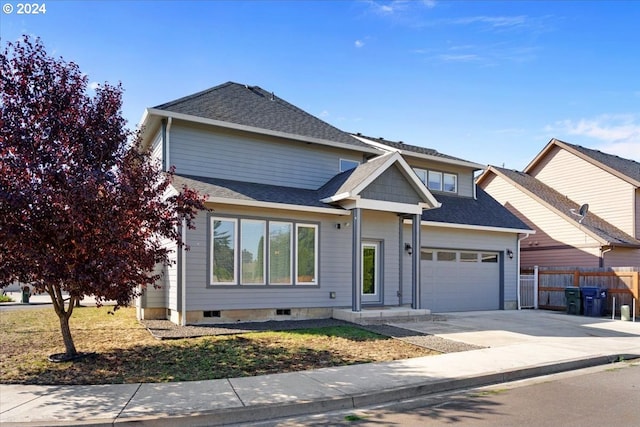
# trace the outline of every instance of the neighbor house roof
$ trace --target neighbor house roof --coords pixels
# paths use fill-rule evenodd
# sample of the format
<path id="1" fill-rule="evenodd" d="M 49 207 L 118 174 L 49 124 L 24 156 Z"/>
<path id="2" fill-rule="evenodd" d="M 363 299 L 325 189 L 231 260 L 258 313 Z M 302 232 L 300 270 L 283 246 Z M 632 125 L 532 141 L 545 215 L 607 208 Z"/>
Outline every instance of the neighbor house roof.
<path id="1" fill-rule="evenodd" d="M 571 211 L 576 212 L 580 209 L 579 205 L 567 197 L 533 177 L 523 172 L 491 166 L 486 173 L 492 172 L 515 185 L 521 191 L 537 200 L 556 212 L 556 214 L 569 220 L 587 231 L 598 240 L 609 245 L 640 247 L 640 241 L 629 235 L 596 215 L 589 212 L 580 225 L 578 216 L 573 215 Z"/>
<path id="2" fill-rule="evenodd" d="M 494 228 L 502 228 L 526 231 L 531 231 L 530 227 L 518 218 L 507 209 L 494 199 L 482 189 L 478 187 L 477 190 L 476 198 L 462 197 L 438 193 L 434 193 L 435 198 L 441 203 L 441 207 L 438 209 L 427 210 L 422 213 L 422 221 L 443 223 L 450 224 L 460 224 L 472 226 Z"/>
<path id="3" fill-rule="evenodd" d="M 633 160 L 606 153 L 596 150 L 583 147 L 579 145 L 572 144 L 553 138 L 547 145 L 524 170 L 525 173 L 530 172 L 535 166 L 549 151 L 552 147 L 556 146 L 562 148 L 583 159 L 602 168 L 637 187 L 640 187 L 640 163 Z"/>
<path id="4" fill-rule="evenodd" d="M 161 111 L 177 113 L 211 120 L 221 123 L 229 123 L 245 127 L 249 129 L 261 129 L 288 135 L 302 136 L 324 141 L 329 141 L 356 147 L 370 149 L 368 145 L 346 133 L 278 97 L 273 93 L 256 86 L 252 86 L 231 82 L 227 82 L 218 86 L 153 107 L 151 111 Z"/>

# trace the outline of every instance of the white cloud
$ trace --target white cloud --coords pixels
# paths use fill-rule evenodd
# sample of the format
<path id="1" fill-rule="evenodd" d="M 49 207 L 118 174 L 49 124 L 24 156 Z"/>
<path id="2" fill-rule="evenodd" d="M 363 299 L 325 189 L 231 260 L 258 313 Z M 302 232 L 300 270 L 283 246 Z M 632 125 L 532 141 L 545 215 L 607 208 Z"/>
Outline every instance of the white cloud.
<path id="1" fill-rule="evenodd" d="M 100 85 L 99 83 L 94 81 L 94 82 L 89 83 L 89 87 L 90 89 L 95 91 Z"/>
<path id="2" fill-rule="evenodd" d="M 559 121 L 552 125 L 547 126 L 545 130 L 555 134 L 562 133 L 572 136 L 584 137 L 596 140 L 589 148 L 593 148 L 611 154 L 640 161 L 640 114 L 605 114 L 594 118 L 586 118 L 575 120 L 570 119 Z M 572 142 L 568 137 L 567 142 Z M 558 134 L 559 139 L 563 138 Z"/>
<path id="3" fill-rule="evenodd" d="M 360 40 L 356 40 L 354 44 L 356 48 L 360 48 L 364 46 L 365 43 L 364 42 Z"/>
<path id="4" fill-rule="evenodd" d="M 326 118 L 330 116 L 330 113 L 326 110 L 322 110 L 324 111 L 320 112 L 318 116 L 322 118 Z"/>
<path id="5" fill-rule="evenodd" d="M 462 25 L 478 23 L 486 24 L 494 28 L 501 28 L 521 26 L 527 22 L 527 17 L 523 15 L 517 16 L 478 16 L 462 18 L 451 21 L 455 24 L 464 24 Z"/>

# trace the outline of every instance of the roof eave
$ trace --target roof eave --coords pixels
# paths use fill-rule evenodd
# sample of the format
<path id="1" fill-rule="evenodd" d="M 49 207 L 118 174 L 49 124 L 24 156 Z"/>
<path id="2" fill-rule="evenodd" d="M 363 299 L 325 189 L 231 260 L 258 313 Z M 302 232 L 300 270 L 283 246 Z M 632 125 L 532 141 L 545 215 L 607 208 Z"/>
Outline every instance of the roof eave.
<path id="1" fill-rule="evenodd" d="M 306 136 L 277 131 L 239 124 L 218 120 L 200 117 L 192 115 L 154 108 L 149 108 L 147 111 L 149 116 L 170 117 L 174 119 L 180 120 L 230 129 L 259 134 L 288 139 L 304 142 L 328 146 L 373 154 L 379 154 L 379 150 L 366 147 L 361 147 L 344 143 Z"/>

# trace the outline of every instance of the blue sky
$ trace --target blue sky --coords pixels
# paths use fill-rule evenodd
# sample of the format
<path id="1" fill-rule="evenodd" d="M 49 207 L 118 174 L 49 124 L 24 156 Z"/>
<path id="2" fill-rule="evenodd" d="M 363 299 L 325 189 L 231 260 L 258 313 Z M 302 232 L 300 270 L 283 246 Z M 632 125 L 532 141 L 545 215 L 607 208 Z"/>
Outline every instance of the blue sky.
<path id="1" fill-rule="evenodd" d="M 13 13 L 0 13 L 0 35 L 3 45 L 25 34 L 41 37 L 49 53 L 77 63 L 91 82 L 122 83 L 125 90 L 123 112 L 131 127 L 137 124 L 146 108 L 229 81 L 259 86 L 342 129 L 427 147 L 475 162 L 523 169 L 552 137 L 640 161 L 640 2 L 634 1 L 300 1 L 44 1 L 47 13 L 36 15 L 17 15 L 18 1 L 2 0 L 2 5 L 13 5 Z"/>

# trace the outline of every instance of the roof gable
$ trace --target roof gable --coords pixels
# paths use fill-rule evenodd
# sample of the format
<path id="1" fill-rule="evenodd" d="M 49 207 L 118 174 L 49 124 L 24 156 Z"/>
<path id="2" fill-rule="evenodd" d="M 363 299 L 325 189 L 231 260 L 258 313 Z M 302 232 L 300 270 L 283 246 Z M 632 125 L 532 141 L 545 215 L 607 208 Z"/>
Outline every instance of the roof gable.
<path id="1" fill-rule="evenodd" d="M 370 147 L 346 133 L 259 87 L 244 85 L 232 82 L 228 82 L 203 91 L 156 106 L 152 110 L 176 113 L 188 116 L 207 119 L 222 123 L 229 123 L 257 130 L 263 129 L 268 131 L 300 136 L 363 148 Z"/>
<path id="2" fill-rule="evenodd" d="M 624 158 L 569 143 L 553 138 L 545 147 L 527 166 L 524 170 L 525 173 L 530 173 L 552 150 L 554 146 L 567 151 L 600 168 L 637 187 L 640 187 L 640 163 L 633 160 Z"/>
<path id="3" fill-rule="evenodd" d="M 325 197 L 321 200 L 326 203 L 334 203 L 349 200 L 357 200 L 367 195 L 367 189 L 392 167 L 397 166 L 396 176 L 401 176 L 404 180 L 415 192 L 417 199 L 413 204 L 420 203 L 425 208 L 440 207 L 439 203 L 416 175 L 399 153 L 395 152 L 390 152 L 373 159 L 349 171 L 343 172 L 332 179 L 319 190 Z"/>

